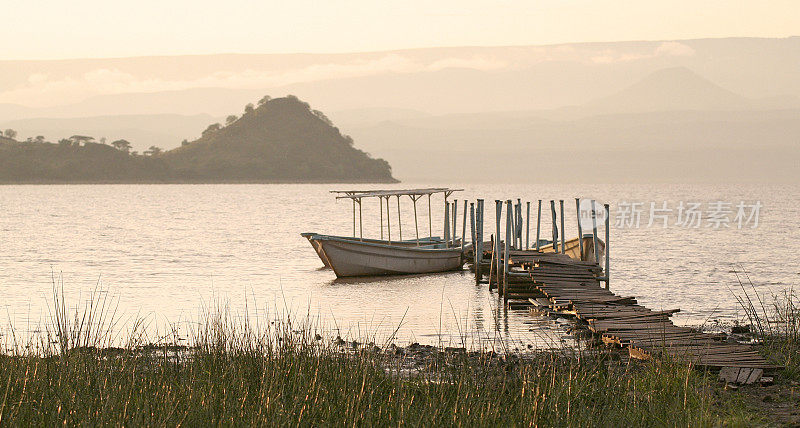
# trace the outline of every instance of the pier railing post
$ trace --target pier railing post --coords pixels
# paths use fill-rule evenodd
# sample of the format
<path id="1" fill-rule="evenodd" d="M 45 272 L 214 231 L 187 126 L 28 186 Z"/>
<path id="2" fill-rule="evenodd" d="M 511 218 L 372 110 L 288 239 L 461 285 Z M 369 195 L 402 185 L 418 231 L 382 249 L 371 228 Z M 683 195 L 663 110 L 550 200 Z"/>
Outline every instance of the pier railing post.
<path id="1" fill-rule="evenodd" d="M 583 238 L 581 222 L 580 203 L 580 198 L 575 198 L 576 203 L 577 223 L 578 230 L 579 254 L 579 259 L 584 261 L 584 255 Z"/>
<path id="2" fill-rule="evenodd" d="M 596 201 L 592 199 L 591 204 L 592 211 L 591 216 L 592 216 L 593 244 L 593 251 L 596 264 L 599 265 L 599 256 L 597 242 L 597 231 L 596 208 Z"/>
<path id="3" fill-rule="evenodd" d="M 561 253 L 565 255 L 565 235 L 566 235 L 565 231 L 564 208 L 564 200 L 560 200 L 560 218 L 561 240 Z"/>
<path id="4" fill-rule="evenodd" d="M 518 199 L 519 203 L 517 205 L 517 222 L 519 226 L 517 229 L 517 240 L 520 244 L 517 244 L 517 249 L 520 250 L 522 249 L 522 227 L 525 223 L 525 219 L 522 218 L 522 202 Z"/>
<path id="5" fill-rule="evenodd" d="M 525 218 L 526 226 L 525 230 L 526 228 L 525 238 L 526 242 L 525 246 L 525 250 L 529 250 L 530 248 L 529 236 L 530 234 L 530 201 L 526 202 L 526 220 Z"/>
<path id="6" fill-rule="evenodd" d="M 515 225 L 515 237 L 516 249 L 521 250 L 522 248 L 522 223 L 523 225 L 522 216 L 522 203 L 520 198 L 518 198 L 517 203 L 515 209 L 516 216 L 515 217 L 516 220 Z"/>
<path id="7" fill-rule="evenodd" d="M 503 206 L 502 205 L 502 201 L 496 199 L 496 229 L 494 247 L 493 252 L 496 256 L 494 257 L 496 265 L 494 269 L 496 286 L 497 284 L 499 289 L 500 254 L 500 226 Z"/>
<path id="8" fill-rule="evenodd" d="M 494 235 L 490 234 L 490 245 L 492 246 L 492 250 L 490 260 L 490 265 L 488 275 L 488 282 L 490 292 L 495 286 L 496 288 L 496 283 L 493 283 L 492 280 L 493 276 L 496 277 L 496 273 L 497 263 L 494 261 L 497 257 L 496 245 L 496 241 Z"/>
<path id="9" fill-rule="evenodd" d="M 476 268 L 476 283 L 480 281 L 481 277 L 481 266 L 483 258 L 483 238 L 484 210 L 484 199 L 478 199 L 477 202 L 476 223 L 475 244 Z"/>
<path id="10" fill-rule="evenodd" d="M 538 200 L 537 216 L 536 235 L 536 241 L 535 246 L 537 253 L 540 249 L 540 234 L 541 214 L 541 210 L 542 200 Z"/>
<path id="11" fill-rule="evenodd" d="M 503 292 L 504 302 L 508 302 L 508 272 L 510 265 L 510 240 L 512 232 L 512 222 L 513 218 L 512 209 L 512 200 L 506 200 L 506 234 L 504 243 L 503 260 Z"/>
<path id="12" fill-rule="evenodd" d="M 470 210 L 469 208 L 470 222 L 471 242 L 474 250 L 476 247 L 476 225 L 475 208 L 475 204 L 472 202 L 470 202 Z"/>
<path id="13" fill-rule="evenodd" d="M 513 210 L 508 208 L 506 211 L 507 220 L 509 217 L 511 220 L 511 224 L 510 222 L 511 228 L 510 233 L 506 236 L 506 240 L 512 239 L 511 240 L 509 247 L 513 249 L 515 245 L 516 241 L 515 227 L 516 219 L 516 206 L 513 206 Z"/>
<path id="14" fill-rule="evenodd" d="M 604 204 L 606 216 L 605 221 L 605 274 L 605 282 L 606 287 L 607 291 L 610 287 L 609 283 L 610 279 L 610 214 L 610 204 Z"/>
<path id="15" fill-rule="evenodd" d="M 557 215 L 555 207 L 555 200 L 550 200 L 551 213 L 552 225 L 552 247 L 554 252 L 558 252 L 558 234 Z"/>

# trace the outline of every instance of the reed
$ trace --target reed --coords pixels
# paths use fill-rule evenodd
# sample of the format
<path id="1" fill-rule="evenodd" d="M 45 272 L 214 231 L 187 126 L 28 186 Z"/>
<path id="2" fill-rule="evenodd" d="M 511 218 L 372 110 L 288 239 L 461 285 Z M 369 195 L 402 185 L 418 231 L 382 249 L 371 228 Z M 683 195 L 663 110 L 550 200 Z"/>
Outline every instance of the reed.
<path id="1" fill-rule="evenodd" d="M 743 269 L 735 274 L 738 281 L 738 288 L 733 292 L 745 315 L 746 320 L 757 340 L 763 345 L 759 349 L 773 362 L 784 367 L 782 374 L 784 378 L 800 382 L 800 299 L 794 288 L 790 288 L 779 294 L 770 294 L 766 292 L 759 292 L 757 288 L 746 271 Z"/>
<path id="2" fill-rule="evenodd" d="M 180 346 L 172 339 L 154 345 L 142 343 L 142 322 L 133 322 L 122 347 L 113 347 L 115 326 L 120 326 L 113 306 L 100 300 L 69 312 L 59 291 L 47 332 L 36 348 L 24 347 L 0 356 L 0 425 L 189 425 L 322 425 L 326 426 L 443 425 L 487 426 L 492 425 L 601 426 L 701 426 L 758 421 L 734 402 L 716 400 L 712 391 L 717 386 L 712 376 L 678 361 L 662 360 L 645 363 L 623 363 L 603 353 L 542 352 L 521 357 L 469 352 L 435 352 L 423 369 L 408 371 L 403 358 L 371 346 L 345 347 L 338 341 L 321 338 L 308 321 L 290 319 L 261 326 L 233 316 L 224 304 L 204 313 L 204 319 L 191 332 L 190 346 Z M 102 324 L 103 328 L 88 327 L 89 319 Z"/>

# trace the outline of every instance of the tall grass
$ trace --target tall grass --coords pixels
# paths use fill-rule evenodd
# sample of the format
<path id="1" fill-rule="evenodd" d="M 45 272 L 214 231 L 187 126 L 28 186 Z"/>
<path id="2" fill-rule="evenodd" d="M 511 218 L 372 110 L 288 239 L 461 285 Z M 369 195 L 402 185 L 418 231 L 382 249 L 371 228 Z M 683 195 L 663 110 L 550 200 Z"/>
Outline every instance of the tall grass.
<path id="1" fill-rule="evenodd" d="M 767 295 L 759 292 L 747 273 L 743 270 L 736 273 L 739 287 L 734 293 L 756 338 L 763 344 L 762 348 L 769 359 L 785 368 L 783 372 L 784 376 L 795 380 L 800 381 L 800 300 L 796 291 L 792 287 L 780 294 Z"/>
<path id="2" fill-rule="evenodd" d="M 367 347 L 347 351 L 292 320 L 258 326 L 232 316 L 225 306 L 206 312 L 205 320 L 192 331 L 191 347 L 180 347 L 169 341 L 153 346 L 143 346 L 138 323 L 133 323 L 126 347 L 110 347 L 117 319 L 113 305 L 95 303 L 69 314 L 59 292 L 46 336 L 36 352 L 22 350 L 0 356 L 0 425 L 143 425 L 147 426 L 264 425 L 366 426 L 371 425 L 463 425 L 467 426 L 508 425 L 607 426 L 700 426 L 752 419 L 714 401 L 714 380 L 689 364 L 664 359 L 642 364 L 622 363 L 601 352 L 578 358 L 563 352 L 542 352 L 524 358 L 462 352 L 433 354 L 425 368 L 408 373 L 403 358 Z M 87 327 L 89 319 L 101 323 L 102 328 Z"/>

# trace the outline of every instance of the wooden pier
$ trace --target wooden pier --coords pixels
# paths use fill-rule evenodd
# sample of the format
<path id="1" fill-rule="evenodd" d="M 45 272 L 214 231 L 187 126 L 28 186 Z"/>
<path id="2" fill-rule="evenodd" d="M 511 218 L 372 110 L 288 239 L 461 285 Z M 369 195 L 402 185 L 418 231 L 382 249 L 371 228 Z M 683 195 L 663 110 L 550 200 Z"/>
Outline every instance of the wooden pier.
<path id="1" fill-rule="evenodd" d="M 576 323 L 587 330 L 604 344 L 627 349 L 631 358 L 646 360 L 651 358 L 668 356 L 689 361 L 698 367 L 719 368 L 724 379 L 741 383 L 751 383 L 759 380 L 765 370 L 779 368 L 767 361 L 750 345 L 727 342 L 724 334 L 709 334 L 687 327 L 675 326 L 670 317 L 680 309 L 655 311 L 638 304 L 636 296 L 617 295 L 608 289 L 609 273 L 608 242 L 609 237 L 608 206 L 606 204 L 606 242 L 598 240 L 596 222 L 592 228 L 591 236 L 585 235 L 579 230 L 580 239 L 572 240 L 571 251 L 567 250 L 563 230 L 563 200 L 561 206 L 561 240 L 559 249 L 558 234 L 554 204 L 550 203 L 553 213 L 553 241 L 545 248 L 539 248 L 539 229 L 537 233 L 536 249 L 522 249 L 521 232 L 511 225 L 522 226 L 521 209 L 511 207 L 511 201 L 507 201 L 506 240 L 497 240 L 501 233 L 500 220 L 496 220 L 497 233 L 489 242 L 473 241 L 470 267 L 476 275 L 476 282 L 489 284 L 490 288 L 497 288 L 498 295 L 509 308 L 529 310 L 533 314 L 547 314 L 574 318 Z M 482 209 L 475 215 L 482 220 L 473 224 L 473 237 L 483 237 L 482 224 L 483 213 Z M 601 266 L 599 253 L 605 249 L 605 263 Z M 502 210 L 503 201 L 497 201 L 498 218 Z M 592 201 L 592 216 L 594 217 L 594 201 Z"/>

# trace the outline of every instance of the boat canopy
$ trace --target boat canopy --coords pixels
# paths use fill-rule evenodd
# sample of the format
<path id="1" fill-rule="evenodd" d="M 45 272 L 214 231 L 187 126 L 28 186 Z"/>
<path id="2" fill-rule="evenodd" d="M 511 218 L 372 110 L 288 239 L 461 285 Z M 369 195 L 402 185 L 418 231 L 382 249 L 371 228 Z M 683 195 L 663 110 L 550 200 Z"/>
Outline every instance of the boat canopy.
<path id="1" fill-rule="evenodd" d="M 383 218 L 384 200 L 386 204 L 386 226 L 388 233 L 388 240 L 391 244 L 391 232 L 390 207 L 389 202 L 391 197 L 396 197 L 397 205 L 398 225 L 400 240 L 402 240 L 402 222 L 400 216 L 400 196 L 408 196 L 413 203 L 416 243 L 420 246 L 419 230 L 417 214 L 417 200 L 424 196 L 428 197 L 428 210 L 429 238 L 432 234 L 431 195 L 440 193 L 444 195 L 445 209 L 444 239 L 447 243 L 450 239 L 450 222 L 448 197 L 454 192 L 464 190 L 440 187 L 434 188 L 398 189 L 346 190 L 333 190 L 329 192 L 336 194 L 336 199 L 351 199 L 353 203 L 353 234 L 355 238 L 358 223 L 359 238 L 363 241 L 362 198 L 379 198 L 380 206 L 380 236 L 382 241 L 384 237 L 384 222 Z M 456 207 L 454 204 L 452 213 L 453 234 L 453 243 L 455 243 L 455 213 Z"/>
<path id="2" fill-rule="evenodd" d="M 334 190 L 330 192 L 337 194 L 336 199 L 343 199 L 347 198 L 354 199 L 358 199 L 372 197 L 376 197 L 409 196 L 413 199 L 417 199 L 421 196 L 439 193 L 443 193 L 446 198 L 454 192 L 459 191 L 463 191 L 463 189 L 439 188 L 418 188 L 416 189 L 402 189 L 380 190 Z"/>

